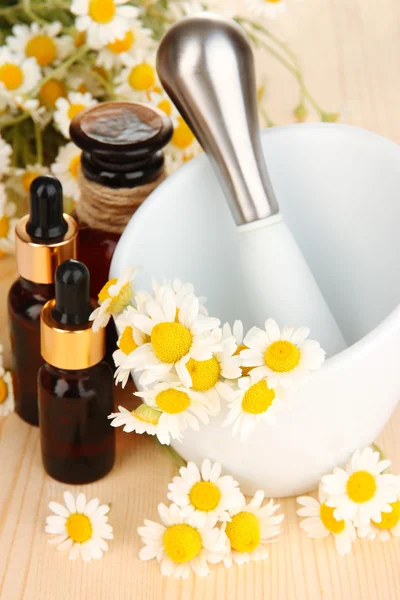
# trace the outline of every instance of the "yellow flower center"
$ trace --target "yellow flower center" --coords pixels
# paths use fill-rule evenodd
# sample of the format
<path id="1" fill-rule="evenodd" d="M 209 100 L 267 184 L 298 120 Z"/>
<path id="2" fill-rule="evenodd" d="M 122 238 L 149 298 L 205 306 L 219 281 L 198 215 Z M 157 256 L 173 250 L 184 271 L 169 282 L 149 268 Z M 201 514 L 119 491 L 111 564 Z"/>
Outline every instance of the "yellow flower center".
<path id="1" fill-rule="evenodd" d="M 22 85 L 24 78 L 23 73 L 20 67 L 12 63 L 4 63 L 0 68 L 0 82 L 2 82 L 8 90 L 14 90 L 18 88 Z"/>
<path id="2" fill-rule="evenodd" d="M 119 314 L 125 308 L 130 304 L 132 297 L 132 288 L 130 282 L 126 282 L 121 288 L 117 296 L 112 297 L 112 300 L 107 310 L 107 312 L 114 314 Z M 101 304 L 105 301 L 111 297 L 109 293 L 109 288 L 113 285 L 117 284 L 118 280 L 117 278 L 113 278 L 106 283 L 103 287 L 98 296 L 99 302 Z"/>
<path id="3" fill-rule="evenodd" d="M 66 522 L 66 529 L 69 537 L 75 542 L 79 543 L 83 543 L 87 541 L 91 538 L 92 534 L 92 525 L 90 519 L 86 515 L 78 513 L 74 513 L 69 516 Z"/>
<path id="4" fill-rule="evenodd" d="M 116 12 L 116 8 L 113 0 L 90 0 L 89 7 L 89 14 L 92 19 L 96 22 L 102 24 L 109 23 L 114 17 Z"/>
<path id="5" fill-rule="evenodd" d="M 377 528 L 389 530 L 396 526 L 400 520 L 400 502 L 399 501 L 389 504 L 392 508 L 392 512 L 382 512 L 381 515 L 382 519 L 380 523 L 372 521 Z"/>
<path id="6" fill-rule="evenodd" d="M 189 360 L 186 366 L 189 373 L 192 379 L 192 388 L 197 391 L 206 391 L 215 386 L 219 379 L 221 370 L 220 365 L 217 359 L 214 357 L 204 361 L 199 361 L 192 359 Z"/>
<path id="7" fill-rule="evenodd" d="M 346 487 L 348 496 L 354 503 L 362 503 L 367 502 L 374 497 L 377 487 L 375 478 L 371 473 L 361 470 L 354 472 L 349 478 Z"/>
<path id="8" fill-rule="evenodd" d="M 118 280 L 117 278 L 112 278 L 104 285 L 100 292 L 98 296 L 99 302 L 101 304 L 110 297 L 109 293 L 108 291 L 111 286 L 117 284 Z"/>
<path id="9" fill-rule="evenodd" d="M 154 85 L 156 80 L 154 68 L 150 64 L 146 63 L 142 63 L 133 67 L 130 72 L 128 79 L 130 86 L 134 89 L 138 91 L 145 91 L 151 89 Z"/>
<path id="10" fill-rule="evenodd" d="M 335 508 L 329 507 L 324 503 L 320 505 L 320 517 L 323 524 L 330 532 L 334 534 L 338 534 L 342 532 L 345 528 L 345 524 L 344 520 L 336 520 L 333 515 L 334 509 Z"/>
<path id="11" fill-rule="evenodd" d="M 56 57 L 57 52 L 57 48 L 55 43 L 53 39 L 46 35 L 36 35 L 30 39 L 26 46 L 25 52 L 27 57 L 32 57 L 36 58 L 37 62 L 40 66 L 47 66 L 51 64 Z"/>
<path id="12" fill-rule="evenodd" d="M 163 111 L 165 113 L 169 116 L 171 116 L 172 112 L 172 106 L 171 102 L 167 99 L 162 99 L 158 104 L 157 106 L 159 110 Z"/>
<path id="13" fill-rule="evenodd" d="M 132 30 L 128 30 L 124 37 L 121 39 L 117 39 L 107 45 L 108 49 L 112 52 L 116 54 L 120 54 L 129 50 L 132 46 L 135 40 L 134 34 L 133 34 Z"/>
<path id="14" fill-rule="evenodd" d="M 84 31 L 80 31 L 76 33 L 75 40 L 75 47 L 79 47 L 83 45 L 85 43 L 86 39 L 86 32 Z"/>
<path id="15" fill-rule="evenodd" d="M 118 341 L 118 346 L 124 354 L 128 355 L 135 350 L 138 346 L 135 341 L 133 335 L 133 330 L 132 326 L 127 326 L 123 331 Z"/>
<path id="16" fill-rule="evenodd" d="M 221 493 L 218 487 L 214 483 L 207 481 L 200 481 L 193 486 L 190 491 L 189 496 L 190 503 L 198 510 L 203 511 L 210 511 L 215 509 L 219 504 L 221 497 Z"/>
<path id="17" fill-rule="evenodd" d="M 70 120 L 74 119 L 72 118 L 74 117 L 84 109 L 86 108 L 86 106 L 82 104 L 71 104 L 68 109 L 67 115 Z"/>
<path id="18" fill-rule="evenodd" d="M 143 404 L 139 405 L 135 410 L 131 412 L 132 415 L 141 421 L 155 425 L 157 424 L 162 413 L 143 403 Z"/>
<path id="19" fill-rule="evenodd" d="M 1 379 L 0 377 L 0 404 L 1 404 L 7 399 L 8 395 L 8 388 L 7 384 L 2 377 Z"/>
<path id="20" fill-rule="evenodd" d="M 163 322 L 154 326 L 151 335 L 151 342 L 156 355 L 162 362 L 171 364 L 176 362 L 188 354 L 192 344 L 193 338 L 190 330 L 180 323 L 172 322 Z"/>
<path id="21" fill-rule="evenodd" d="M 174 129 L 173 135 L 171 141 L 175 146 L 182 150 L 187 148 L 193 143 L 194 139 L 194 135 L 184 120 L 180 115 L 177 120 L 178 124 Z"/>
<path id="22" fill-rule="evenodd" d="M 9 218 L 5 215 L 1 217 L 0 218 L 0 238 L 4 238 L 7 237 L 10 229 L 10 225 Z"/>
<path id="23" fill-rule="evenodd" d="M 190 404 L 190 399 L 187 393 L 171 388 L 159 393 L 156 397 L 156 402 L 159 408 L 164 412 L 171 414 L 177 414 L 182 412 L 186 410 Z"/>
<path id="24" fill-rule="evenodd" d="M 163 537 L 163 543 L 166 554 L 171 560 L 177 563 L 185 563 L 195 558 L 201 552 L 202 546 L 202 539 L 199 531 L 195 528 L 187 524 L 176 524 L 167 528 Z"/>
<path id="25" fill-rule="evenodd" d="M 77 180 L 78 176 L 79 168 L 81 160 L 81 155 L 79 154 L 72 158 L 69 164 L 69 171 L 73 178 Z"/>
<path id="26" fill-rule="evenodd" d="M 271 343 L 266 350 L 264 355 L 265 363 L 272 371 L 282 373 L 291 371 L 299 364 L 301 356 L 297 346 L 290 342 L 285 340 L 282 340 Z"/>
<path id="27" fill-rule="evenodd" d="M 226 534 L 230 541 L 231 548 L 239 552 L 251 552 L 259 545 L 261 537 L 260 526 L 258 518 L 250 512 L 242 511 L 232 517 L 231 521 L 227 523 L 226 530 Z"/>
<path id="28" fill-rule="evenodd" d="M 247 413 L 254 414 L 259 414 L 263 413 L 269 409 L 275 397 L 275 391 L 269 388 L 265 380 L 261 380 L 257 383 L 252 385 L 245 393 L 242 400 L 242 410 Z"/>
<path id="29" fill-rule="evenodd" d="M 248 366 L 250 367 L 243 366 L 241 367 L 242 375 L 243 377 L 248 375 L 250 372 L 254 367 Z M 248 349 L 248 347 L 242 344 L 243 345 L 239 345 L 235 353 L 234 352 L 234 356 L 240 355 L 240 352 L 243 350 Z"/>
<path id="30" fill-rule="evenodd" d="M 39 92 L 39 99 L 41 104 L 49 108 L 54 108 L 58 98 L 66 96 L 66 90 L 63 84 L 59 81 L 55 79 L 51 79 L 44 83 Z"/>
<path id="31" fill-rule="evenodd" d="M 40 174 L 38 171 L 27 171 L 22 175 L 21 179 L 24 190 L 27 193 L 29 193 L 31 184 Z"/>
<path id="32" fill-rule="evenodd" d="M 278 3 L 284 0 L 263 0 L 267 3 Z"/>

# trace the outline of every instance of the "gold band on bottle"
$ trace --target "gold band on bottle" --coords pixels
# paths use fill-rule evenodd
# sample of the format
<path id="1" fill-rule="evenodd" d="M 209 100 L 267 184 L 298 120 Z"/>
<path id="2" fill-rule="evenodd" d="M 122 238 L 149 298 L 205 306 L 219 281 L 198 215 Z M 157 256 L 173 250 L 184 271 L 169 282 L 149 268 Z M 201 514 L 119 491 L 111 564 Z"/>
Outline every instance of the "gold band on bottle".
<path id="1" fill-rule="evenodd" d="M 77 246 L 77 237 L 78 227 L 75 221 L 70 215 L 64 214 L 64 218 L 68 225 L 68 229 L 61 241 L 53 244 L 44 245 L 33 241 L 26 230 L 26 225 L 29 219 L 29 215 L 24 216 L 17 224 L 15 229 L 17 267 L 20 276 L 30 281 L 40 284 L 50 284 L 54 283 L 54 273 L 58 266 L 66 260 L 76 258 Z"/>
<path id="2" fill-rule="evenodd" d="M 103 360 L 105 353 L 105 329 L 103 328 L 94 333 L 90 322 L 87 327 L 83 328 L 79 325 L 68 325 L 66 329 L 61 329 L 62 325 L 53 319 L 52 310 L 56 304 L 54 299 L 47 302 L 44 306 L 41 313 L 41 354 L 45 362 L 57 368 L 68 370 L 79 370 L 89 368 L 99 363 Z"/>

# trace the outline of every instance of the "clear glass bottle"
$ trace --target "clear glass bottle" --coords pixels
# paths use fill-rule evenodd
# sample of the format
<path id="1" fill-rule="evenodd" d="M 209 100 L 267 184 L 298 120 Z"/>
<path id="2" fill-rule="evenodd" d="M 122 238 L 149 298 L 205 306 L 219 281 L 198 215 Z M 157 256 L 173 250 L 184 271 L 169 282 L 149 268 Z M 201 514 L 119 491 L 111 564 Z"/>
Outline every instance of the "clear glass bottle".
<path id="1" fill-rule="evenodd" d="M 41 351 L 45 364 L 40 368 L 38 379 L 41 450 L 44 468 L 50 476 L 62 482 L 72 484 L 90 483 L 106 475 L 113 467 L 115 456 L 115 434 L 107 417 L 113 410 L 114 381 L 111 369 L 104 360 L 105 350 L 105 329 L 94 332 L 89 317 L 93 307 L 90 301 L 90 277 L 87 267 L 74 259 L 63 263 L 56 271 L 55 298 L 45 305 L 41 314 Z"/>
<path id="2" fill-rule="evenodd" d="M 16 411 L 22 419 L 33 425 L 38 425 L 37 382 L 37 373 L 43 362 L 40 353 L 40 315 L 42 308 L 47 301 L 54 297 L 54 272 L 59 264 L 67 259 L 76 257 L 77 225 L 73 218 L 63 213 L 62 187 L 58 180 L 50 176 L 40 176 L 32 182 L 30 193 L 30 214 L 22 218 L 16 226 L 16 250 L 17 266 L 20 277 L 11 287 L 8 297 L 8 310 L 12 355 L 12 371 Z"/>

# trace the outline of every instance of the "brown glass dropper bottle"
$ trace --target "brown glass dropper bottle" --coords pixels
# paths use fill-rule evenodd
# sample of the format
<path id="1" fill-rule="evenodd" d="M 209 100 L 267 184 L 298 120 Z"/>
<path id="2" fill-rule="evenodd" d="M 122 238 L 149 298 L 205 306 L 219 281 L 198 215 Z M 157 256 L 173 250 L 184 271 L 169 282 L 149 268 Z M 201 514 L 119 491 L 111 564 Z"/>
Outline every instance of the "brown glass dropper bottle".
<path id="1" fill-rule="evenodd" d="M 105 354 L 105 330 L 93 331 L 89 316 L 93 309 L 90 300 L 90 280 L 89 271 L 83 263 L 70 259 L 58 267 L 55 277 L 55 299 L 45 304 L 41 316 L 41 351 L 45 364 L 41 367 L 38 377 L 40 425 L 42 458 L 45 469 L 50 476 L 65 483 L 80 484 L 92 482 L 106 475 L 114 464 L 115 448 L 114 431 L 107 417 L 113 410 L 113 399 L 114 383 L 111 369 L 103 359 Z"/>
<path id="2" fill-rule="evenodd" d="M 54 274 L 58 265 L 70 258 L 75 258 L 76 252 L 77 225 L 73 218 L 63 213 L 63 199 L 61 183 L 55 178 L 47 175 L 36 178 L 32 183 L 30 189 L 30 214 L 22 218 L 17 224 L 15 233 L 16 241 L 16 255 L 19 278 L 11 287 L 8 297 L 8 310 L 11 341 L 13 366 L 12 370 L 16 411 L 22 419 L 33 425 L 38 425 L 37 384 L 37 373 L 43 361 L 40 354 L 40 313 L 43 306 L 48 300 L 54 297 Z"/>

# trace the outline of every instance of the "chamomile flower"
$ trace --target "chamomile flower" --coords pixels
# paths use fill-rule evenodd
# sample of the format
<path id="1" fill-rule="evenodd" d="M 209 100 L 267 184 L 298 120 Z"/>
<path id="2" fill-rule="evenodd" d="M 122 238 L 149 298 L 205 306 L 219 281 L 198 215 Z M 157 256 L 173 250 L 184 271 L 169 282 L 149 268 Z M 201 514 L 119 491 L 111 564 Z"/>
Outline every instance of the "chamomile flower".
<path id="1" fill-rule="evenodd" d="M 242 321 L 236 320 L 234 323 L 232 329 L 229 323 L 225 323 L 223 327 L 223 333 L 224 337 L 233 336 L 237 345 L 237 349 L 234 355 L 240 355 L 241 350 L 247 349 L 243 342 L 244 334 Z M 243 377 L 247 376 L 249 374 L 253 367 L 248 366 L 246 367 L 241 364 L 241 369 L 241 373 Z M 239 360 L 242 364 L 242 359 Z"/>
<path id="2" fill-rule="evenodd" d="M 139 11 L 136 7 L 130 6 L 124 6 L 130 0 L 73 0 L 71 6 L 71 12 L 78 17 L 75 22 L 76 29 L 80 32 L 86 32 L 86 37 L 88 45 L 94 49 L 98 49 L 117 39 L 121 39 L 129 29 L 130 21 L 138 17 Z"/>
<path id="3" fill-rule="evenodd" d="M 376 538 L 381 541 L 387 541 L 393 537 L 400 537 L 400 494 L 397 494 L 397 498 L 395 502 L 391 503 L 390 502 L 391 512 L 381 512 L 381 521 L 379 522 L 370 521 L 369 524 L 361 526 L 357 529 L 357 533 L 360 538 L 366 538 L 373 541 Z"/>
<path id="4" fill-rule="evenodd" d="M 172 102 L 164 92 L 154 91 L 150 93 L 150 97 L 149 101 L 152 105 L 160 110 L 166 114 L 171 120 L 175 128 L 178 124 L 177 118 L 178 114 Z"/>
<path id="5" fill-rule="evenodd" d="M 119 412 L 110 414 L 107 418 L 112 419 L 110 424 L 114 427 L 118 427 L 123 426 L 123 431 L 128 433 L 135 432 L 139 434 L 147 433 L 149 435 L 156 436 L 161 444 L 170 444 L 170 435 L 167 426 L 159 423 L 162 412 L 154 409 L 144 403 L 131 411 L 121 406 L 118 407 Z"/>
<path id="6" fill-rule="evenodd" d="M 134 57 L 139 49 L 144 50 L 150 50 L 154 45 L 154 41 L 152 38 L 152 30 L 144 28 L 139 20 L 133 20 L 130 24 L 129 28 L 122 37 L 116 39 L 100 49 L 96 60 L 96 64 L 103 67 L 108 70 L 121 67 L 123 64 L 123 59 L 126 55 Z"/>
<path id="7" fill-rule="evenodd" d="M 41 175 L 48 174 L 49 169 L 37 163 L 33 164 L 29 164 L 23 169 L 18 169 L 15 171 L 16 179 L 13 183 L 13 188 L 19 195 L 23 196 L 27 196 L 29 193 L 31 184 L 35 179 Z"/>
<path id="8" fill-rule="evenodd" d="M 81 151 L 73 142 L 69 142 L 64 146 L 59 149 L 55 162 L 51 166 L 51 171 L 60 181 L 63 187 L 65 196 L 72 198 L 75 202 L 79 201 L 80 195 L 80 189 L 78 183 L 79 170 L 81 161 Z"/>
<path id="9" fill-rule="evenodd" d="M 188 282 L 183 282 L 178 278 L 169 279 L 163 278 L 160 284 L 153 277 L 152 282 L 152 289 L 155 299 L 159 302 L 161 299 L 165 287 L 172 289 L 176 296 L 177 303 L 179 304 L 185 295 L 195 295 L 194 285 Z M 203 297 L 198 297 L 199 303 L 199 312 L 207 316 L 208 314 L 205 305 L 207 298 L 202 296 Z"/>
<path id="10" fill-rule="evenodd" d="M 14 399 L 13 386 L 11 374 L 9 371 L 5 371 L 1 365 L 0 367 L 0 417 L 3 417 L 14 411 Z"/>
<path id="11" fill-rule="evenodd" d="M 180 439 L 183 432 L 189 427 L 197 431 L 199 430 L 199 421 L 205 425 L 209 422 L 209 416 L 210 409 L 203 395 L 195 392 L 184 387 L 177 378 L 172 381 L 160 382 L 150 389 L 145 389 L 134 394 L 143 399 L 147 405 L 162 413 L 159 419 L 159 425 L 165 425 L 169 433 L 173 439 Z"/>
<path id="12" fill-rule="evenodd" d="M 154 298 L 149 299 L 145 304 L 145 310 L 132 315 L 133 325 L 143 333 L 149 336 L 150 341 L 136 349 L 131 356 L 129 366 L 139 372 L 143 372 L 140 379 L 140 385 L 146 386 L 164 377 L 175 370 L 183 384 L 189 380 L 189 388 L 191 383 L 188 367 L 191 359 L 199 361 L 212 359 L 214 352 L 219 349 L 210 331 L 219 326 L 219 320 L 201 314 L 199 301 L 196 296 L 189 294 L 184 296 L 179 303 L 173 289 L 165 287 L 159 301 Z"/>
<path id="13" fill-rule="evenodd" d="M 264 499 L 264 492 L 259 489 L 247 506 L 244 497 L 240 506 L 230 511 L 231 520 L 225 524 L 225 532 L 228 538 L 230 546 L 230 551 L 228 555 L 223 558 L 225 566 L 229 567 L 234 563 L 240 565 L 253 560 L 262 560 L 267 558 L 268 554 L 265 544 L 270 540 L 280 535 L 280 525 L 284 518 L 283 514 L 275 515 L 280 506 L 271 499 L 265 506 L 262 506 Z"/>
<path id="14" fill-rule="evenodd" d="M 45 531 L 56 536 L 48 542 L 57 546 L 57 550 L 69 550 L 69 558 L 73 560 L 81 557 L 86 563 L 92 559 L 99 559 L 103 557 L 103 552 L 108 550 L 107 540 L 113 539 L 113 528 L 108 522 L 109 505 L 100 505 L 99 500 L 95 498 L 87 502 L 85 494 L 80 493 L 76 498 L 67 490 L 64 494 L 65 505 L 50 501 L 49 507 L 54 514 L 47 517 Z"/>
<path id="15" fill-rule="evenodd" d="M 174 158 L 179 159 L 181 163 L 187 162 L 196 156 L 201 152 L 201 148 L 194 135 L 182 116 L 178 115 L 175 120 L 175 125 L 169 148 Z"/>
<path id="16" fill-rule="evenodd" d="M 265 331 L 253 326 L 243 340 L 248 349 L 241 350 L 240 355 L 243 361 L 243 365 L 254 367 L 252 373 L 269 378 L 270 387 L 281 385 L 286 388 L 294 388 L 304 383 L 311 371 L 319 369 L 324 360 L 325 354 L 318 342 L 306 339 L 310 333 L 307 327 L 296 328 L 291 326 L 284 327 L 281 331 L 273 319 L 268 319 L 265 323 Z"/>
<path id="17" fill-rule="evenodd" d="M 67 95 L 67 88 L 65 84 L 61 79 L 57 78 L 50 78 L 45 81 L 40 88 L 38 95 L 39 100 L 42 106 L 47 109 L 54 110 L 56 106 L 56 103 L 59 98 L 65 98 Z"/>
<path id="18" fill-rule="evenodd" d="M 11 51 L 24 57 L 28 58 L 32 57 L 35 58 L 39 66 L 43 68 L 58 64 L 62 60 L 73 50 L 73 42 L 71 37 L 66 35 L 62 36 L 59 35 L 62 30 L 62 24 L 59 22 L 54 22 L 40 27 L 35 21 L 30 26 L 26 25 L 14 25 L 12 32 L 13 35 L 6 38 L 7 45 Z"/>
<path id="19" fill-rule="evenodd" d="M 287 8 L 287 0 L 245 0 L 248 7 L 255 17 L 267 19 L 274 19 L 280 14 L 284 13 Z"/>
<path id="20" fill-rule="evenodd" d="M 155 68 L 155 61 L 154 54 L 140 49 L 133 56 L 125 54 L 123 60 L 125 67 L 116 79 L 116 92 L 118 96 L 127 100 L 146 101 L 150 99 L 152 93 L 158 85 L 157 80 L 157 76 Z"/>
<path id="21" fill-rule="evenodd" d="M 4 175 L 8 174 L 11 164 L 12 147 L 3 139 L 0 134 L 0 179 Z"/>
<path id="22" fill-rule="evenodd" d="M 352 544 L 356 536 L 354 525 L 348 520 L 337 520 L 334 516 L 334 509 L 326 505 L 326 497 L 325 500 L 320 492 L 318 500 L 309 496 L 299 497 L 296 501 L 303 507 L 297 510 L 297 514 L 305 518 L 301 521 L 300 526 L 309 538 L 325 538 L 331 535 L 333 536 L 336 549 L 339 554 L 343 556 L 351 551 Z"/>
<path id="23" fill-rule="evenodd" d="M 119 315 L 131 304 L 133 296 L 132 284 L 139 270 L 130 267 L 126 267 L 119 278 L 114 278 L 108 281 L 103 287 L 99 294 L 98 298 L 100 306 L 91 313 L 90 318 L 93 322 L 93 330 L 97 331 L 101 328 L 107 325 L 112 315 Z"/>
<path id="24" fill-rule="evenodd" d="M 109 79 L 109 74 L 103 71 L 102 67 L 95 66 L 90 69 L 81 65 L 77 65 L 72 69 L 70 70 L 66 76 L 65 81 L 69 90 L 81 93 L 82 94 L 90 93 L 92 97 L 97 98 L 104 96 L 105 90 L 105 85 Z"/>
<path id="25" fill-rule="evenodd" d="M 74 116 L 78 114 L 86 108 L 97 104 L 97 102 L 88 91 L 83 94 L 79 92 L 70 92 L 67 98 L 61 97 L 56 101 L 56 110 L 54 114 L 54 120 L 58 128 L 65 138 L 70 139 L 69 130 L 70 124 Z"/>
<path id="26" fill-rule="evenodd" d="M 13 218 L 16 212 L 16 205 L 12 202 L 8 202 L 4 184 L 0 182 L 0 257 L 6 254 L 13 254 L 15 250 L 15 227 L 18 221 L 18 218 Z"/>
<path id="27" fill-rule="evenodd" d="M 183 516 L 182 511 L 174 504 L 168 507 L 161 503 L 157 508 L 163 525 L 149 520 L 144 520 L 144 526 L 137 529 L 144 545 L 139 554 L 139 558 L 144 561 L 156 558 L 161 564 L 161 571 L 163 575 L 179 578 L 187 578 L 192 571 L 199 576 L 205 576 L 209 574 L 209 563 L 214 564 L 221 561 L 227 550 L 227 542 L 225 533 L 215 526 L 216 522 L 215 518 L 209 517 L 204 521 L 201 515 L 195 513 L 188 516 Z"/>
<path id="28" fill-rule="evenodd" d="M 118 349 L 113 353 L 113 357 L 115 365 L 118 369 L 116 375 L 116 384 L 121 383 L 124 388 L 131 372 L 129 365 L 125 368 L 125 363 L 129 362 L 129 357 L 136 348 L 149 341 L 148 337 L 136 328 L 133 325 L 131 316 L 138 311 L 132 306 L 128 306 L 119 316 L 115 317 L 117 329 L 121 332 L 117 342 Z"/>
<path id="29" fill-rule="evenodd" d="M 22 95 L 31 91 L 39 83 L 41 75 L 40 70 L 35 58 L 24 58 L 11 52 L 7 47 L 1 47 L 0 52 L 0 102 L 3 107 L 7 105 L 13 106 L 15 96 Z"/>
<path id="30" fill-rule="evenodd" d="M 221 521 L 230 521 L 229 511 L 243 504 L 244 498 L 235 480 L 229 475 L 221 476 L 221 464 L 216 462 L 213 466 L 209 459 L 204 459 L 200 470 L 193 462 L 189 462 L 186 467 L 182 467 L 179 471 L 180 476 L 175 476 L 169 486 L 168 499 L 180 507 L 184 516 L 194 513 L 198 513 L 204 517 L 212 516 Z"/>
<path id="31" fill-rule="evenodd" d="M 321 481 L 321 490 L 328 498 L 326 502 L 327 506 L 334 508 L 333 516 L 338 520 L 351 519 L 357 527 L 369 525 L 370 519 L 380 524 L 382 517 L 382 513 L 391 512 L 390 504 L 397 501 L 396 476 L 381 473 L 391 464 L 389 460 L 380 460 L 379 452 L 375 452 L 370 446 L 361 451 L 357 450 L 344 469 L 336 467 L 331 474 L 325 475 Z"/>
<path id="32" fill-rule="evenodd" d="M 233 424 L 232 435 L 234 436 L 239 433 L 242 441 L 247 440 L 250 435 L 261 420 L 270 425 L 276 425 L 276 414 L 280 411 L 284 410 L 288 404 L 284 397 L 284 391 L 280 388 L 274 388 L 270 387 L 269 380 L 252 371 L 248 377 L 243 377 L 238 380 L 237 387 L 224 386 L 221 390 L 221 394 L 225 399 L 229 401 L 229 407 L 230 411 L 222 426 L 225 427 Z"/>

